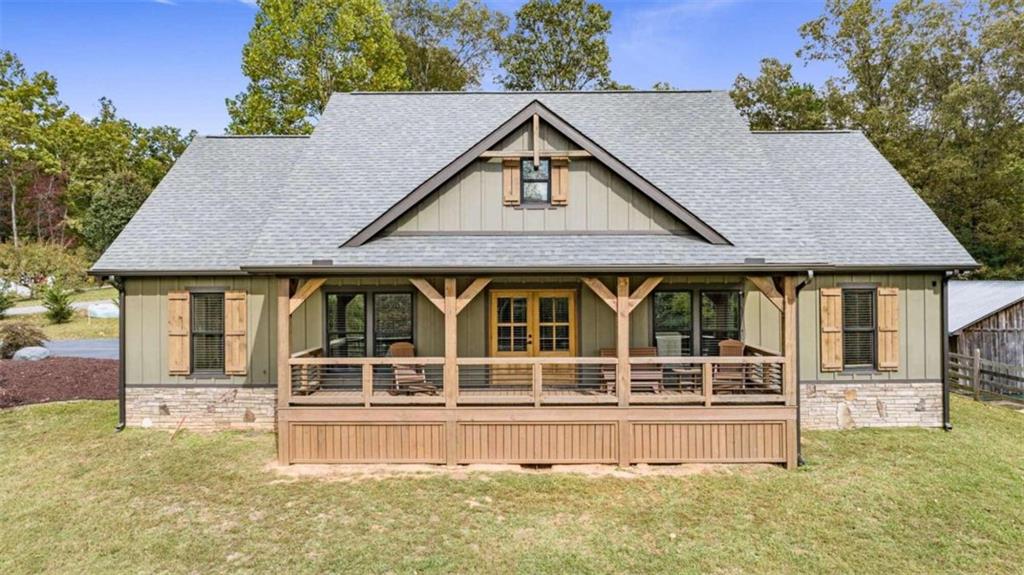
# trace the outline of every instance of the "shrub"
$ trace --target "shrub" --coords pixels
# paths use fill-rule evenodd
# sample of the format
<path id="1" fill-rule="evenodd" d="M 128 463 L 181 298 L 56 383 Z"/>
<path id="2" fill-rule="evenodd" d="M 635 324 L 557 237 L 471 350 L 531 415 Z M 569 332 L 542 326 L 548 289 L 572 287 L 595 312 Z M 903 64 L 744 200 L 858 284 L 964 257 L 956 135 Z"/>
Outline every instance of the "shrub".
<path id="1" fill-rule="evenodd" d="M 51 323 L 59 324 L 69 322 L 74 314 L 74 308 L 72 307 L 71 292 L 65 289 L 59 284 L 53 284 L 44 290 L 43 295 L 43 305 L 46 309 L 45 316 Z"/>
<path id="2" fill-rule="evenodd" d="M 0 318 L 5 317 L 7 312 L 15 303 L 15 297 L 10 291 L 0 290 Z"/>
<path id="3" fill-rule="evenodd" d="M 27 347 L 42 346 L 46 340 L 45 336 L 41 330 L 34 326 L 24 323 L 11 323 L 0 326 L 0 356 L 4 359 L 10 359 L 20 349 Z"/>
<path id="4" fill-rule="evenodd" d="M 25 242 L 16 248 L 10 243 L 0 243 L 0 278 L 12 283 L 31 287 L 35 293 L 50 283 L 58 283 L 70 289 L 77 289 L 85 286 L 89 279 L 86 273 L 90 264 L 81 248 L 71 248 L 54 243 Z"/>

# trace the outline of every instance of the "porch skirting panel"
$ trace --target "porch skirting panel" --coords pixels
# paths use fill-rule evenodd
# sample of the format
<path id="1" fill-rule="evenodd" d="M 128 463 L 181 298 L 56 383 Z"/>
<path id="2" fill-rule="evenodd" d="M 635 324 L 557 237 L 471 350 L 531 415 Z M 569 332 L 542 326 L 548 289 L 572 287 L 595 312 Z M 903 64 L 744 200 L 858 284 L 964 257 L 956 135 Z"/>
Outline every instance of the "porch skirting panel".
<path id="1" fill-rule="evenodd" d="M 279 410 L 279 446 L 287 463 L 411 463 L 464 464 L 481 463 L 542 464 L 731 463 L 774 463 L 794 465 L 796 458 L 795 408 L 786 406 L 742 407 L 558 408 L 374 408 L 292 407 Z"/>

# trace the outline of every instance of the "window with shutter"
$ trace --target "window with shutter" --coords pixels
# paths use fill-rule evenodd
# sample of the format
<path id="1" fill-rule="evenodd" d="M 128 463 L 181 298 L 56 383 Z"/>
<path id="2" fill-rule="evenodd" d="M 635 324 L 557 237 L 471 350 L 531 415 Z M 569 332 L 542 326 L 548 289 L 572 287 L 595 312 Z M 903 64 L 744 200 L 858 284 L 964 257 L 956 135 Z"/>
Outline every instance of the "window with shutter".
<path id="1" fill-rule="evenodd" d="M 844 368 L 875 368 L 875 332 L 876 328 L 875 301 L 875 289 L 844 289 L 842 293 L 843 349 L 843 362 Z"/>
<path id="2" fill-rule="evenodd" d="M 203 292 L 191 293 L 191 361 L 192 372 L 224 372 L 225 366 L 225 293 Z"/>

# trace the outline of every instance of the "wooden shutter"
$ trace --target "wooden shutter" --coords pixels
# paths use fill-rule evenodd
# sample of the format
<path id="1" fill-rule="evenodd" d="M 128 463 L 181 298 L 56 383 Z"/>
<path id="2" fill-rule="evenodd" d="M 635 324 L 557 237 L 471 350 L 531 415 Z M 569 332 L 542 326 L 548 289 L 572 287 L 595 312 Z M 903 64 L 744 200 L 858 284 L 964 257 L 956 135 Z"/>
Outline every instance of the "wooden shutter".
<path id="1" fill-rule="evenodd" d="M 880 370 L 890 371 L 899 369 L 899 288 L 890 288 L 878 287 L 877 292 L 877 367 Z"/>
<path id="2" fill-rule="evenodd" d="M 188 291 L 169 291 L 167 297 L 168 337 L 169 344 L 168 349 L 168 373 L 172 375 L 189 375 L 191 363 L 190 352 L 190 295 Z"/>
<path id="3" fill-rule="evenodd" d="M 568 169 L 569 161 L 567 157 L 555 157 L 551 159 L 551 204 L 565 206 L 568 202 Z"/>
<path id="4" fill-rule="evenodd" d="M 821 346 L 821 371 L 841 371 L 843 367 L 842 314 L 842 290 L 838 288 L 820 288 L 820 324 Z"/>
<path id="5" fill-rule="evenodd" d="M 232 375 L 245 375 L 247 370 L 247 300 L 245 291 L 226 291 L 225 296 L 225 326 L 224 330 L 225 340 L 225 374 Z"/>
<path id="6" fill-rule="evenodd" d="M 504 205 L 520 205 L 520 162 L 519 158 L 505 158 L 503 161 L 503 201 Z"/>

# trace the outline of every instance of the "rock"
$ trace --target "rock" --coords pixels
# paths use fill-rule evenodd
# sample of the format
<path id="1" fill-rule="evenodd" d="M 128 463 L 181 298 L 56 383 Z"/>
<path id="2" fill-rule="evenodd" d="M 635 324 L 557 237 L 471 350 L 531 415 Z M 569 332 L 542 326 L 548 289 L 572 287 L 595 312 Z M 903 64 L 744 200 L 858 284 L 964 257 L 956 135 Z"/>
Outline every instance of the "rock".
<path id="1" fill-rule="evenodd" d="M 18 284 L 11 283 L 4 280 L 0 280 L 0 292 L 7 292 L 20 298 L 29 298 L 32 294 L 32 290 L 28 287 Z"/>
<path id="2" fill-rule="evenodd" d="M 88 317 L 93 318 L 98 318 L 109 319 L 119 317 L 119 306 L 106 302 L 89 305 L 87 311 Z"/>
<path id="3" fill-rule="evenodd" d="M 844 402 L 837 403 L 837 424 L 840 429 L 851 429 L 856 426 L 853 418 L 852 413 L 848 404 Z"/>
<path id="4" fill-rule="evenodd" d="M 33 346 L 19 349 L 13 356 L 13 360 L 21 360 L 36 361 L 48 358 L 51 354 L 49 350 L 44 347 Z"/>

